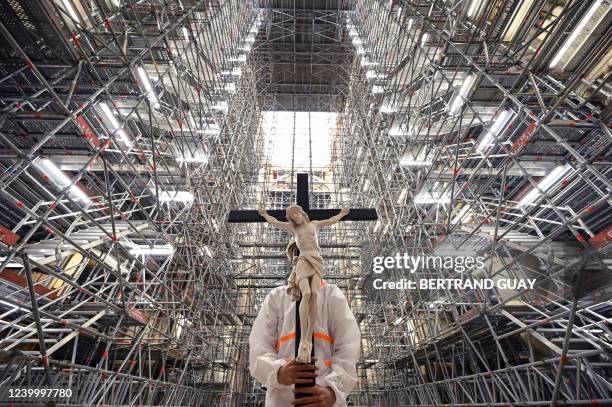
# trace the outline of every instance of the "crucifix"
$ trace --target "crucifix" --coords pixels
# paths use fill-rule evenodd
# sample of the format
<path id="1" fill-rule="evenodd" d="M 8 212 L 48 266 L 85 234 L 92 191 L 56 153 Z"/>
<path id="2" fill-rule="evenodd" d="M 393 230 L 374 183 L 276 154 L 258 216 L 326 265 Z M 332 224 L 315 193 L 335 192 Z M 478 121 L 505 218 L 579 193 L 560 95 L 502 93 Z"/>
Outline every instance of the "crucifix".
<path id="1" fill-rule="evenodd" d="M 372 208 L 345 209 L 310 209 L 308 187 L 308 173 L 298 173 L 297 178 L 297 205 L 292 205 L 286 210 L 272 210 L 268 212 L 262 209 L 256 210 L 233 210 L 229 212 L 228 223 L 268 222 L 291 232 L 294 236 L 295 241 L 299 241 L 296 237 L 301 236 L 302 250 L 308 239 L 308 233 L 305 228 L 312 228 L 316 249 L 314 254 L 311 249 L 301 253 L 297 250 L 297 262 L 290 278 L 290 286 L 295 285 L 294 274 L 297 269 L 298 292 L 306 295 L 303 311 L 300 306 L 302 300 L 301 296 L 294 297 L 296 321 L 295 326 L 295 359 L 300 363 L 312 363 L 312 359 L 315 355 L 313 328 L 316 323 L 316 316 L 317 302 L 309 302 L 311 290 L 318 290 L 323 261 L 318 252 L 318 245 L 314 232 L 316 228 L 346 220 L 361 221 L 377 220 L 376 210 Z M 296 388 L 312 387 L 316 385 L 314 377 L 310 383 L 303 383 L 295 384 Z M 302 272 L 309 275 L 308 281 L 304 287 L 305 277 L 298 277 Z M 318 269 L 319 274 L 311 278 L 314 269 Z M 296 398 L 305 397 L 304 393 L 297 393 Z M 306 329 L 303 342 L 302 339 L 302 329 Z M 306 227 L 303 223 L 304 218 L 308 222 Z M 308 335 L 312 338 L 310 341 Z M 308 326 L 307 330 L 304 326 Z"/>
<path id="2" fill-rule="evenodd" d="M 297 173 L 297 195 L 296 204 L 300 206 L 308 215 L 311 221 L 328 219 L 340 213 L 340 209 L 310 209 L 309 201 L 308 182 L 308 173 Z M 258 214 L 257 210 L 230 210 L 228 217 L 228 223 L 242 223 L 267 222 L 264 218 Z M 378 219 L 376 210 L 372 208 L 356 208 L 350 210 L 348 215 L 342 218 L 342 221 L 352 220 L 353 221 L 372 221 Z M 279 220 L 287 220 L 285 216 L 285 210 L 269 210 L 268 214 Z"/>

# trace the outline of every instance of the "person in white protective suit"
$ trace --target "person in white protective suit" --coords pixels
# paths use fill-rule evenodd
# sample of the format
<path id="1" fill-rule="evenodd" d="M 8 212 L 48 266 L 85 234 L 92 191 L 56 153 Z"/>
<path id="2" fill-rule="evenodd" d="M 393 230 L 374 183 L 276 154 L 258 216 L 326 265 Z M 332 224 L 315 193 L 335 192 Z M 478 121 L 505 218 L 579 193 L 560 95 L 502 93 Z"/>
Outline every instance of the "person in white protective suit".
<path id="1" fill-rule="evenodd" d="M 249 337 L 250 352 L 249 357 L 250 373 L 267 388 L 265 407 L 285 407 L 294 405 L 315 407 L 337 407 L 346 406 L 346 398 L 357 382 L 356 364 L 360 353 L 360 334 L 358 325 L 341 290 L 335 285 L 321 281 L 318 300 L 318 316 L 314 334 L 315 366 L 298 364 L 294 359 L 296 331 L 295 323 L 296 303 L 287 292 L 287 286 L 278 287 L 272 290 L 264 300 Z M 298 393 L 308 393 L 307 397 L 295 400 L 294 383 L 309 383 L 315 377 L 316 386 L 312 388 L 300 388 Z"/>

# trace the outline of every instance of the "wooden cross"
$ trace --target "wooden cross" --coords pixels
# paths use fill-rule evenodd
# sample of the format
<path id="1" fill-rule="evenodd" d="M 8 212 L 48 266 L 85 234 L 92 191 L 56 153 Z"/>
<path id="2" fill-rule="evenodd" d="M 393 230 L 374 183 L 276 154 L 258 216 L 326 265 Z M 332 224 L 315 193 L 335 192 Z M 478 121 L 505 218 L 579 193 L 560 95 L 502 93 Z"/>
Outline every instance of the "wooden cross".
<path id="1" fill-rule="evenodd" d="M 308 187 L 308 173 L 297 173 L 297 197 L 296 202 L 308 215 L 311 221 L 328 219 L 338 214 L 341 209 L 310 209 Z M 240 223 L 267 222 L 264 218 L 260 216 L 256 210 L 230 210 L 228 217 L 228 223 Z M 372 208 L 356 208 L 350 210 L 349 214 L 340 221 L 345 221 L 349 220 L 356 221 L 370 221 L 378 219 L 376 210 Z M 268 210 L 268 214 L 281 221 L 287 221 L 286 216 L 286 211 L 284 210 Z"/>

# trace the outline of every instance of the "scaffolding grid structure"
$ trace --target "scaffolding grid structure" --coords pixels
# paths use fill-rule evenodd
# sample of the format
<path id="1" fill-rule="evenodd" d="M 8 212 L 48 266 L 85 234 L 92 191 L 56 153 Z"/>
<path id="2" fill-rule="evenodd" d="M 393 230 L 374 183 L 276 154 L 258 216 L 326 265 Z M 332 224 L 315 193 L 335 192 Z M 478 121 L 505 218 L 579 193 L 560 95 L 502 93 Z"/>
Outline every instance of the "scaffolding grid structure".
<path id="1" fill-rule="evenodd" d="M 327 281 L 341 287 L 361 328 L 362 340 L 358 385 L 348 398 L 354 406 L 474 406 L 605 405 L 612 402 L 611 151 L 610 80 L 612 5 L 609 0 L 179 0 L 0 0 L 0 386 L 67 387 L 75 393 L 61 405 L 130 406 L 261 406 L 266 394 L 248 373 L 248 334 L 268 290 L 284 284 L 289 271 L 284 251 L 289 235 L 266 224 L 227 224 L 227 212 L 233 209 L 284 208 L 295 200 L 296 172 L 309 173 L 311 208 L 376 207 L 378 222 L 343 222 L 319 234 Z M 376 289 L 382 280 L 469 279 L 536 279 L 533 290 L 513 287 L 486 289 Z M 399 254 L 414 256 L 481 256 L 485 266 L 459 272 L 437 265 L 411 272 L 399 267 L 378 272 L 372 267 L 377 258 Z M 321 117 L 335 121 L 322 132 Z"/>

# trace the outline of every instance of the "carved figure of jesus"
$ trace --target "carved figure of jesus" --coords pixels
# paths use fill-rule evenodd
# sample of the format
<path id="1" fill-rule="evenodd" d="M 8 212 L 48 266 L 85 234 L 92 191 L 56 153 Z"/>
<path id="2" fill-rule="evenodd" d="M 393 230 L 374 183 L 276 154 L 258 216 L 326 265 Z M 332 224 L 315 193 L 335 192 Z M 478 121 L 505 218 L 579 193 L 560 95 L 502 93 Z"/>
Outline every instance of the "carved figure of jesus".
<path id="1" fill-rule="evenodd" d="M 264 208 L 257 208 L 258 213 L 271 224 L 282 229 L 289 231 L 293 236 L 288 248 L 295 244 L 300 253 L 296 258 L 289 254 L 290 260 L 293 266 L 288 285 L 287 291 L 295 302 L 301 298 L 299 311 L 300 315 L 300 321 L 301 337 L 296 361 L 300 363 L 311 363 L 312 339 L 317 319 L 318 305 L 318 293 L 323 275 L 324 267 L 317 238 L 317 229 L 337 223 L 350 212 L 348 207 L 342 208 L 339 214 L 325 220 L 311 221 L 305 211 L 299 206 L 294 204 L 289 206 L 286 211 L 287 222 L 280 221 L 269 215 Z"/>

